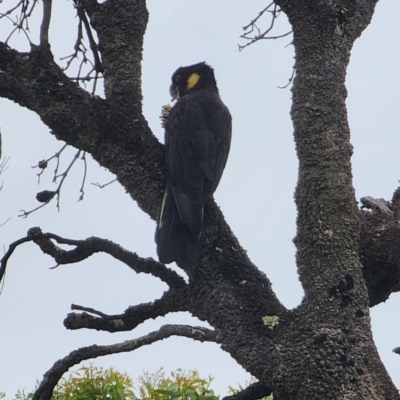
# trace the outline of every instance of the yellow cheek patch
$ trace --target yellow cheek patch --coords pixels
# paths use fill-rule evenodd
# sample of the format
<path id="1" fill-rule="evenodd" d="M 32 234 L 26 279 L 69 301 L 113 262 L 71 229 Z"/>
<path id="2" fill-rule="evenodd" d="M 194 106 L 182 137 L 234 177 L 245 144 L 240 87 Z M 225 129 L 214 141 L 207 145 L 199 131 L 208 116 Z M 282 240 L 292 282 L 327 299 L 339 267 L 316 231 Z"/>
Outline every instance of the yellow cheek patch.
<path id="1" fill-rule="evenodd" d="M 200 78 L 200 75 L 197 73 L 192 73 L 189 77 L 187 81 L 187 89 L 190 89 L 194 87 L 198 82 Z"/>

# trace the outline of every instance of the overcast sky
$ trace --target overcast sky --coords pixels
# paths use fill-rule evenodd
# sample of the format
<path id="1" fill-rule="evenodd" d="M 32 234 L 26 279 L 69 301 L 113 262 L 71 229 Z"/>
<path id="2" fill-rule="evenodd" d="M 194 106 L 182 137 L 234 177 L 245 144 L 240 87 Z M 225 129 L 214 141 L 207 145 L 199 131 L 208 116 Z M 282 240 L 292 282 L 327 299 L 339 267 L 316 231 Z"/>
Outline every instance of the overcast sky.
<path id="1" fill-rule="evenodd" d="M 296 211 L 292 197 L 298 176 L 290 116 L 290 89 L 278 89 L 289 80 L 294 62 L 290 36 L 277 41 L 263 41 L 238 53 L 241 30 L 266 4 L 261 1 L 215 0 L 192 1 L 183 0 L 149 1 L 150 20 L 145 38 L 143 69 L 144 112 L 154 133 L 163 141 L 159 118 L 161 106 L 168 103 L 170 76 L 178 67 L 205 60 L 214 67 L 222 99 L 230 109 L 234 123 L 232 148 L 225 172 L 215 197 L 233 230 L 255 264 L 269 276 L 279 297 L 287 307 L 294 307 L 301 301 L 302 291 L 297 277 L 292 239 L 295 235 Z M 87 306 L 112 314 L 123 312 L 128 306 L 153 300 L 161 296 L 166 287 L 154 278 L 135 274 L 125 266 L 103 255 L 97 255 L 84 262 L 49 270 L 55 263 L 32 244 L 25 244 L 16 251 L 9 262 L 6 280 L 0 300 L 0 388 L 10 399 L 20 387 L 30 390 L 55 361 L 76 348 L 92 344 L 109 344 L 141 336 L 165 323 L 203 324 L 184 312 L 144 323 L 133 332 L 112 334 L 86 330 L 68 331 L 61 325 L 72 303 Z M 155 257 L 154 231 L 155 223 L 136 206 L 117 182 L 101 190 L 90 183 L 106 183 L 114 177 L 94 162 L 89 162 L 84 201 L 77 202 L 83 174 L 83 162 L 77 162 L 63 187 L 60 213 L 54 202 L 25 219 L 17 217 L 21 210 L 30 210 L 38 205 L 34 197 L 38 191 L 56 189 L 51 179 L 55 164 L 50 164 L 38 185 L 36 173 L 32 166 L 54 154 L 63 144 L 52 137 L 36 115 L 4 99 L 0 99 L 0 124 L 3 142 L 3 157 L 10 157 L 7 170 L 2 174 L 3 188 L 0 194 L 0 223 L 10 219 L 0 230 L 3 247 L 24 236 L 30 227 L 39 226 L 45 231 L 75 239 L 97 236 L 110 239 L 144 257 Z M 400 1 L 382 0 L 378 4 L 372 23 L 354 46 L 347 78 L 349 118 L 354 148 L 353 171 L 357 199 L 366 195 L 390 200 L 400 178 L 399 160 L 400 140 L 400 23 Z M 144 370 L 154 371 L 163 366 L 166 370 L 198 368 L 203 376 L 213 375 L 215 392 L 225 396 L 229 385 L 244 384 L 250 377 L 242 368 L 216 345 L 194 342 L 188 339 L 172 338 L 132 353 L 96 359 L 95 365 L 112 366 L 136 379 Z M 387 302 L 371 309 L 373 332 L 380 354 L 396 385 L 400 387 L 400 357 L 391 351 L 400 344 L 400 293 L 395 293 Z M 71 1 L 56 1 L 50 39 L 57 60 L 72 53 L 77 22 Z M 10 41 L 11 46 L 28 51 L 26 39 L 21 35 Z M 77 150 L 69 148 L 61 158 L 61 172 L 66 167 Z M 0 24 L 0 39 L 4 40 L 12 25 L 2 20 Z M 283 15 L 276 34 L 289 30 Z M 32 40 L 37 43 L 37 28 L 32 20 Z M 11 1 L 0 3 L 0 13 L 9 8 Z"/>

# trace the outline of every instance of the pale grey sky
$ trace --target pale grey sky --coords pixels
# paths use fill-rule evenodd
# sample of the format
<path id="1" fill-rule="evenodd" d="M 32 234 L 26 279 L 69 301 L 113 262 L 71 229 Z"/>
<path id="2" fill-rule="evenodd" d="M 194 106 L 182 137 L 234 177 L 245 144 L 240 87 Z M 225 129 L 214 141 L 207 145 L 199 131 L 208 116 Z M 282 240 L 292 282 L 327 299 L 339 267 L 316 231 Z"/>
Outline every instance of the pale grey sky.
<path id="1" fill-rule="evenodd" d="M 291 91 L 277 88 L 285 85 L 291 74 L 294 61 L 290 37 L 275 41 L 260 42 L 239 53 L 237 49 L 242 28 L 266 5 L 263 1 L 207 0 L 199 2 L 183 0 L 149 2 L 150 19 L 145 39 L 143 67 L 144 112 L 155 134 L 163 141 L 159 118 L 161 106 L 170 100 L 168 90 L 171 75 L 177 67 L 205 60 L 214 67 L 222 99 L 232 111 L 234 126 L 232 149 L 216 198 L 233 230 L 252 259 L 270 278 L 279 297 L 288 308 L 295 306 L 301 301 L 302 291 L 297 279 L 292 240 L 295 234 L 296 211 L 292 197 L 297 178 L 297 166 L 289 114 Z M 62 322 L 72 303 L 93 307 L 107 313 L 121 313 L 127 306 L 156 299 L 166 288 L 154 278 L 134 274 L 126 267 L 103 255 L 97 255 L 82 263 L 49 270 L 55 264 L 34 245 L 26 244 L 11 257 L 0 303 L 0 389 L 11 399 L 18 388 L 32 389 L 37 379 L 57 360 L 76 348 L 92 344 L 109 344 L 143 335 L 167 322 L 201 324 L 188 315 L 182 313 L 147 322 L 132 332 L 113 334 L 90 331 L 66 331 Z M 79 239 L 94 235 L 110 239 L 145 257 L 155 257 L 154 222 L 141 212 L 117 183 L 101 190 L 89 184 L 93 182 L 107 183 L 113 177 L 90 161 L 84 201 L 77 203 L 83 170 L 80 162 L 75 166 L 64 187 L 59 213 L 53 203 L 24 219 L 18 217 L 19 211 L 32 209 L 38 205 L 35 199 L 36 192 L 55 188 L 51 182 L 54 165 L 50 165 L 39 186 L 32 165 L 53 154 L 63 145 L 52 137 L 36 115 L 0 98 L 0 124 L 3 140 L 3 155 L 10 157 L 9 168 L 1 177 L 5 184 L 0 194 L 0 223 L 10 217 L 10 221 L 1 228 L 1 243 L 6 249 L 9 243 L 25 235 L 32 225 L 69 238 Z M 398 22 L 400 3 L 396 0 L 382 0 L 378 4 L 372 24 L 355 44 L 348 73 L 348 110 L 354 148 L 353 167 L 357 199 L 367 195 L 390 199 L 399 179 L 400 119 L 400 26 Z M 173 338 L 128 354 L 96 359 L 95 365 L 112 366 L 136 378 L 145 370 L 154 371 L 163 366 L 166 370 L 198 368 L 203 376 L 213 375 L 215 392 L 226 395 L 228 385 L 242 384 L 250 377 L 237 363 L 215 345 Z M 400 293 L 395 293 L 387 302 L 371 309 L 374 336 L 382 358 L 396 384 L 400 388 L 399 357 L 390 351 L 400 344 L 400 322 L 398 316 Z M 71 1 L 56 1 L 50 40 L 57 59 L 71 53 L 75 35 L 72 24 L 77 24 Z M 10 44 L 21 49 L 27 49 L 25 37 L 21 36 Z M 63 170 L 76 150 L 70 148 L 62 161 Z M 11 26 L 0 23 L 1 40 Z M 283 33 L 288 29 L 282 16 L 282 24 L 277 28 Z M 0 4 L 0 13 L 9 6 L 9 1 Z M 37 31 L 32 24 L 33 38 Z"/>

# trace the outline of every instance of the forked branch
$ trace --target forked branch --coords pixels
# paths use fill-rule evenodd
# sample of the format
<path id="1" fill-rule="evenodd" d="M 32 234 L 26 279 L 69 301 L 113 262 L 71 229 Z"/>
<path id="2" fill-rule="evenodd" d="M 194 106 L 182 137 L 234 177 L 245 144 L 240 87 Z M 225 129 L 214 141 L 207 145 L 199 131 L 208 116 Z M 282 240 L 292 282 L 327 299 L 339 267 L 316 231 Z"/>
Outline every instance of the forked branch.
<path id="1" fill-rule="evenodd" d="M 238 45 L 239 51 L 241 51 L 245 48 L 260 40 L 273 39 L 278 39 L 290 35 L 293 31 L 289 31 L 283 34 L 271 36 L 270 34 L 274 28 L 277 19 L 281 13 L 281 9 L 273 2 L 266 7 L 258 13 L 257 17 L 256 17 L 248 24 L 242 28 L 244 33 L 239 37 L 243 39 L 248 40 L 248 43 L 244 45 Z M 269 26 L 265 30 L 261 31 L 257 24 L 260 19 L 264 14 L 270 15 L 270 21 Z"/>
<path id="2" fill-rule="evenodd" d="M 187 295 L 185 289 L 179 290 L 170 289 L 164 293 L 162 297 L 152 302 L 139 304 L 128 308 L 123 314 L 115 315 L 107 315 L 99 311 L 76 305 L 71 306 L 72 310 L 85 311 L 82 313 L 70 313 L 64 321 L 64 326 L 68 329 L 75 330 L 84 328 L 112 332 L 128 331 L 132 330 L 145 321 L 150 319 L 154 319 L 172 312 L 187 311 L 186 302 Z"/>
<path id="3" fill-rule="evenodd" d="M 127 265 L 137 273 L 145 273 L 153 275 L 163 281 L 172 288 L 181 289 L 187 287 L 184 279 L 175 272 L 167 268 L 163 265 L 150 258 L 143 258 L 134 253 L 128 251 L 112 241 L 94 237 L 83 240 L 78 240 L 66 239 L 51 233 L 42 233 L 41 229 L 37 227 L 29 230 L 27 236 L 11 244 L 8 250 L 1 261 L 0 268 L 0 282 L 4 275 L 9 257 L 18 245 L 29 241 L 33 241 L 39 246 L 44 253 L 50 255 L 56 261 L 57 265 L 75 263 L 86 259 L 96 253 L 104 252 Z M 54 244 L 53 240 L 60 244 L 66 244 L 76 247 L 72 250 L 64 250 Z"/>

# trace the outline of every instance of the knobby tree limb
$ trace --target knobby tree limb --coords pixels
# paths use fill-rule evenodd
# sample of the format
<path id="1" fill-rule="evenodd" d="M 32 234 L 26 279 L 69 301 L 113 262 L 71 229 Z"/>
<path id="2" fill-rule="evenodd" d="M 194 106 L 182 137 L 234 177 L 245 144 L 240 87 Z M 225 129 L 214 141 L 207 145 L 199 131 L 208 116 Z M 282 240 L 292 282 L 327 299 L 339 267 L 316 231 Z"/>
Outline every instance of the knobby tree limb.
<path id="1" fill-rule="evenodd" d="M 82 313 L 69 313 L 64 322 L 65 327 L 72 330 L 81 329 L 92 329 L 111 332 L 131 331 L 140 324 L 145 321 L 169 314 L 169 313 L 181 311 L 187 311 L 187 295 L 186 290 L 177 290 L 169 289 L 161 298 L 148 303 L 144 303 L 129 307 L 123 314 L 115 315 L 106 315 L 100 312 L 83 307 L 74 305 L 70 306 L 72 310 L 76 310 L 85 311 Z M 98 316 L 89 315 L 94 313 Z"/>
<path id="2" fill-rule="evenodd" d="M 87 258 L 96 253 L 103 252 L 108 254 L 127 265 L 137 273 L 145 273 L 153 275 L 166 283 L 171 287 L 179 289 L 186 285 L 182 277 L 170 269 L 150 258 L 143 259 L 136 254 L 128 251 L 111 241 L 95 237 L 92 237 L 85 240 L 77 240 L 65 239 L 57 235 L 50 233 L 43 234 L 39 228 L 31 228 L 28 232 L 28 237 L 38 245 L 44 253 L 53 257 L 57 264 L 66 264 L 79 262 Z M 54 245 L 50 239 L 54 239 L 61 244 L 66 244 L 76 246 L 74 250 L 64 250 Z"/>

